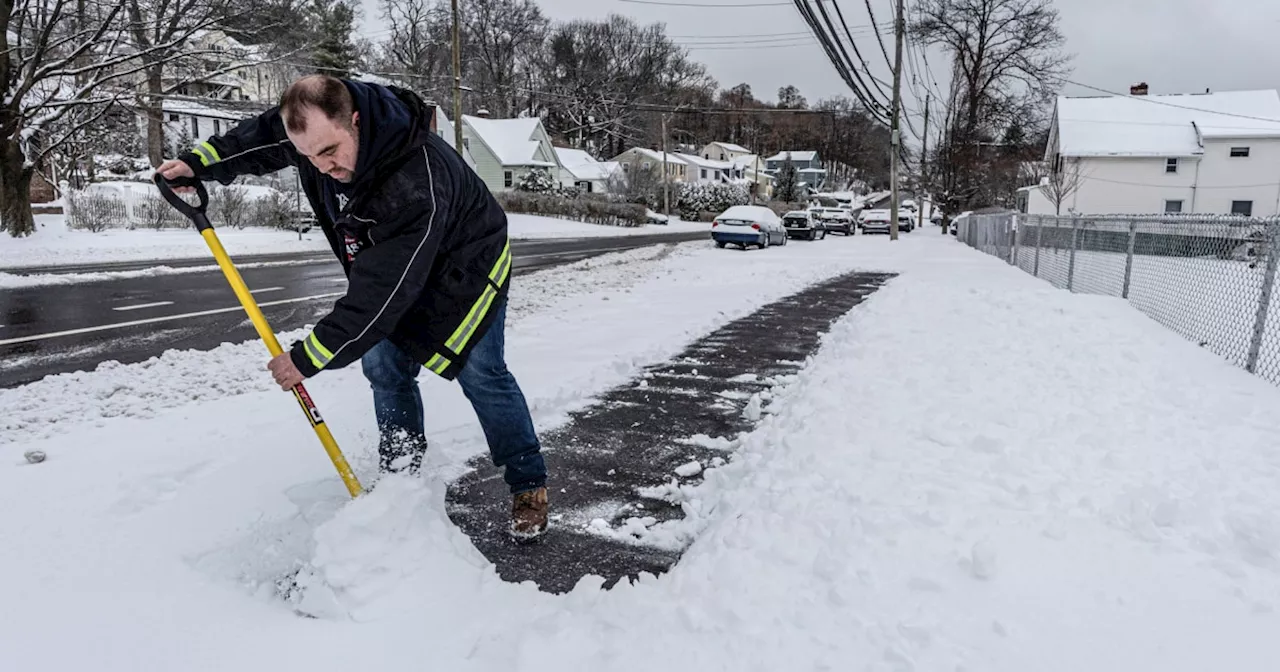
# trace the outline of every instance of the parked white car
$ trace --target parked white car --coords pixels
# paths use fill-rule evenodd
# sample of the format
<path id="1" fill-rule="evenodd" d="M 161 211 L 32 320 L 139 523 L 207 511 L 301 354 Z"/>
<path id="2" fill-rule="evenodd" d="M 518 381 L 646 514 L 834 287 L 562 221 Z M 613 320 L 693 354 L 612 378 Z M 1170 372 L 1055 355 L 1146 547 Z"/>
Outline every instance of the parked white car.
<path id="1" fill-rule="evenodd" d="M 853 235 L 855 231 L 855 222 L 850 212 L 841 208 L 819 207 L 812 207 L 809 211 L 813 216 L 821 221 L 828 232 L 837 232 L 847 235 Z"/>
<path id="2" fill-rule="evenodd" d="M 744 249 L 748 246 L 755 246 L 764 249 L 771 245 L 786 245 L 788 236 L 781 220 L 769 207 L 741 205 L 731 207 L 716 217 L 712 224 L 712 237 L 718 247 L 722 248 L 729 244 L 734 244 Z"/>
<path id="3" fill-rule="evenodd" d="M 803 238 L 811 241 L 825 238 L 826 230 L 824 223 L 813 216 L 809 210 L 798 210 L 786 213 L 782 220 L 788 236 L 795 238 Z"/>
<path id="4" fill-rule="evenodd" d="M 875 233 L 890 233 L 891 210 L 886 207 L 864 211 L 860 216 L 858 225 L 862 230 L 864 234 Z M 900 209 L 898 214 L 899 232 L 910 233 L 915 227 L 915 220 L 912 214 L 904 209 Z"/>

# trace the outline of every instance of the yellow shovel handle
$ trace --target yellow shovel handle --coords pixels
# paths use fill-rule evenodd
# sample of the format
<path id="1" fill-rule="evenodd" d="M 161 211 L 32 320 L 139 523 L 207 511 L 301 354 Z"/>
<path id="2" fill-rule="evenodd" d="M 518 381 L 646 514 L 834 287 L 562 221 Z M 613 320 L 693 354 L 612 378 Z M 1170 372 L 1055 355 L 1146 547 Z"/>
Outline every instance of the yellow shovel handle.
<path id="1" fill-rule="evenodd" d="M 201 234 L 211 250 L 218 264 L 270 353 L 274 357 L 282 354 L 283 350 L 256 302 L 217 236 L 213 227 L 201 229 Z M 292 389 L 294 395 L 303 410 L 352 497 L 357 497 L 363 492 L 362 488 L 318 410 L 303 385 L 299 384 Z"/>

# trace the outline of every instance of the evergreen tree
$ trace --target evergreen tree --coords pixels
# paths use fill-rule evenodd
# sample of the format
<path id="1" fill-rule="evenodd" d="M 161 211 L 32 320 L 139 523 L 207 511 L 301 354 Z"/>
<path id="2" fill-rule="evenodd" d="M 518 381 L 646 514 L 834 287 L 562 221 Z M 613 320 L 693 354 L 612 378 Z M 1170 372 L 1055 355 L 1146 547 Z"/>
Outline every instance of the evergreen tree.
<path id="1" fill-rule="evenodd" d="M 777 176 L 775 190 L 775 199 L 787 203 L 799 201 L 799 189 L 797 179 L 797 172 L 789 154 L 788 154 Z"/>
<path id="2" fill-rule="evenodd" d="M 350 71 L 356 60 L 356 48 L 351 39 L 355 27 L 356 11 L 352 0 L 313 0 L 311 7 L 310 18 L 316 41 L 312 59 L 318 73 L 344 78 L 350 76 Z"/>

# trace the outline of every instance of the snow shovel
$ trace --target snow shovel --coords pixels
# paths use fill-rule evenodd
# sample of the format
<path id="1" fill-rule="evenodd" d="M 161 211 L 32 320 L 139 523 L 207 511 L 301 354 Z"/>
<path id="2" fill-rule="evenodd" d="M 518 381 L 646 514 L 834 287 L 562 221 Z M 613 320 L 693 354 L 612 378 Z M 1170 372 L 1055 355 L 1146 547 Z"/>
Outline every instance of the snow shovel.
<path id="1" fill-rule="evenodd" d="M 283 350 L 256 302 L 217 236 L 207 215 L 208 195 L 206 188 L 200 180 L 192 178 L 179 178 L 171 182 L 174 187 L 194 187 L 199 197 L 199 205 L 192 205 L 172 190 L 170 182 L 157 172 L 154 180 L 164 198 L 177 210 L 191 219 L 211 250 L 218 264 L 261 338 L 273 357 L 283 354 Z M 311 398 L 301 383 L 292 389 L 294 395 L 342 479 L 352 498 L 362 495 L 362 488 Z"/>

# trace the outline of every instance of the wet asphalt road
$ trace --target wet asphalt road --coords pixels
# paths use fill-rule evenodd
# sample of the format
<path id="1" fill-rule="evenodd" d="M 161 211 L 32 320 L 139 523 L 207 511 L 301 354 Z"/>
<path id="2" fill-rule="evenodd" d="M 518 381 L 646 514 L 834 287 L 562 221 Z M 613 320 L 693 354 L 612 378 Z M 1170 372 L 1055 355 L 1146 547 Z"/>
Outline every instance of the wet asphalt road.
<path id="1" fill-rule="evenodd" d="M 139 362 L 171 349 L 207 350 L 226 342 L 241 342 L 257 336 L 221 272 L 214 268 L 194 272 L 84 283 L 3 289 L 0 293 L 0 388 L 24 384 L 52 374 L 91 369 L 103 361 Z M 336 260 L 328 253 L 269 258 L 240 257 L 234 260 L 275 332 L 293 329 L 318 320 L 345 291 L 346 281 Z M 707 233 L 695 232 L 618 237 L 525 241 L 512 241 L 514 273 L 521 274 L 606 253 L 666 242 L 707 239 Z M 28 268 L 21 273 L 125 271 L 160 265 L 172 267 L 209 267 L 212 258 L 142 263 L 132 262 L 46 269 Z"/>

